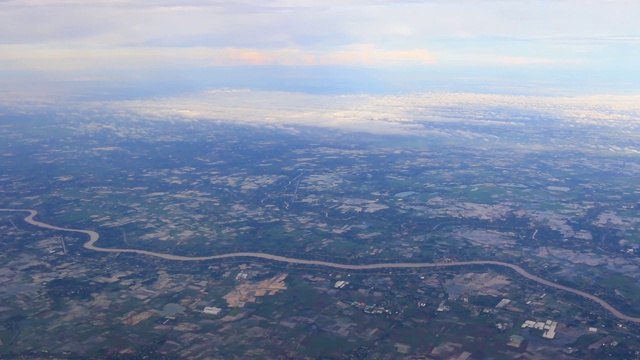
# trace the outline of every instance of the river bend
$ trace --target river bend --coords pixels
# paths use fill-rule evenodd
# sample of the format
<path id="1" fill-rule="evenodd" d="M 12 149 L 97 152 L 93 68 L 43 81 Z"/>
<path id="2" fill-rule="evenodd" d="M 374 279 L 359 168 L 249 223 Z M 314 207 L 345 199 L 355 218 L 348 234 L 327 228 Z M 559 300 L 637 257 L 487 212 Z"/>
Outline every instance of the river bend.
<path id="1" fill-rule="evenodd" d="M 87 249 L 95 251 L 113 253 L 134 253 L 177 261 L 201 261 L 241 257 L 262 259 L 292 264 L 320 266 L 340 269 L 353 270 L 416 268 L 451 267 L 474 265 L 492 265 L 510 268 L 522 276 L 545 286 L 558 289 L 575 294 L 587 299 L 594 301 L 610 312 L 615 317 L 623 320 L 640 323 L 640 318 L 629 316 L 621 312 L 604 300 L 594 295 L 576 289 L 552 282 L 532 274 L 517 265 L 498 261 L 485 260 L 465 261 L 457 261 L 442 263 L 386 263 L 364 264 L 357 265 L 353 264 L 345 264 L 316 260 L 298 259 L 264 253 L 248 252 L 241 252 L 204 256 L 185 256 L 168 254 L 136 249 L 114 248 L 103 248 L 96 245 L 100 237 L 97 232 L 90 230 L 66 228 L 48 224 L 34 219 L 37 214 L 37 210 L 17 209 L 0 209 L 4 212 L 26 212 L 30 213 L 23 220 L 28 223 L 41 228 L 53 230 L 86 234 L 90 239 L 82 245 Z"/>

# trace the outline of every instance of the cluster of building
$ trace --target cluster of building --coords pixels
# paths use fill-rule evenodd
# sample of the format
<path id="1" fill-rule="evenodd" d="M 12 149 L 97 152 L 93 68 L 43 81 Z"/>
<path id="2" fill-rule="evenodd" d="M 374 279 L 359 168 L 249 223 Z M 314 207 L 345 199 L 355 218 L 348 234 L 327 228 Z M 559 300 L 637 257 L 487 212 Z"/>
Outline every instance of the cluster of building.
<path id="1" fill-rule="evenodd" d="M 529 320 L 527 320 L 522 324 L 522 328 L 531 328 L 539 330 L 543 330 L 544 332 L 542 336 L 548 339 L 554 339 L 556 335 L 556 329 L 559 324 L 555 321 L 547 320 L 546 322 Z"/>
<path id="2" fill-rule="evenodd" d="M 350 304 L 353 306 L 357 309 L 362 311 L 368 314 L 381 314 L 385 313 L 390 314 L 391 312 L 390 310 L 375 304 L 369 305 L 363 302 L 354 301 Z"/>

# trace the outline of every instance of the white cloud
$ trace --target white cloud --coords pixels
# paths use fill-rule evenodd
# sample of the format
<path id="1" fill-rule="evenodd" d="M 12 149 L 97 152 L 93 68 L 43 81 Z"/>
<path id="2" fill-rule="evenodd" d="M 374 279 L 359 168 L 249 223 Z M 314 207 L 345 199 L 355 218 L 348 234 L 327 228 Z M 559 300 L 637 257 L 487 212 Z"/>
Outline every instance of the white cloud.
<path id="1" fill-rule="evenodd" d="M 299 125 L 383 134 L 400 134 L 417 136 L 440 135 L 474 137 L 479 135 L 466 130 L 436 130 L 431 125 L 439 123 L 462 123 L 470 125 L 511 126 L 534 126 L 540 117 L 561 123 L 585 123 L 611 126 L 640 127 L 640 96 L 617 96 L 607 95 L 572 97 L 515 96 L 464 93 L 435 93 L 389 96 L 358 95 L 336 96 L 242 90 L 218 90 L 190 96 L 149 100 L 131 101 L 110 103 L 106 106 L 117 112 L 133 113 L 142 118 L 173 120 L 202 120 L 225 121 L 260 126 L 284 126 Z"/>
<path id="2" fill-rule="evenodd" d="M 566 0 L 562 1 L 499 1 L 465 0 L 408 2 L 386 1 L 251 1 L 241 2 L 219 1 L 138 1 L 16 0 L 0 2 L 0 32 L 4 43 L 70 43 L 83 46 L 106 45 L 120 46 L 136 43 L 169 41 L 176 47 L 183 42 L 195 42 L 197 46 L 230 47 L 308 47 L 334 45 L 343 46 L 360 43 L 371 43 L 385 48 L 399 40 L 419 48 L 424 47 L 423 42 L 444 37 L 451 38 L 475 38 L 494 36 L 518 39 L 564 38 L 605 39 L 633 38 L 638 36 L 636 16 L 640 11 L 640 3 L 635 1 Z"/>
<path id="3" fill-rule="evenodd" d="M 259 0 L 235 1 L 176 0 L 10 0 L 0 2 L 0 61 L 4 67 L 46 73 L 66 72 L 64 76 L 86 76 L 70 72 L 96 70 L 103 74 L 122 68 L 138 70 L 176 67 L 222 65 L 229 63 L 244 65 L 312 65 L 375 66 L 402 68 L 409 65 L 453 67 L 481 75 L 490 66 L 536 66 L 549 69 L 549 78 L 562 67 L 569 65 L 587 74 L 602 70 L 617 71 L 639 62 L 637 15 L 640 11 L 640 1 L 550 0 L 528 1 L 456 0 L 395 1 L 391 0 Z"/>
<path id="4" fill-rule="evenodd" d="M 146 47 L 96 48 L 89 47 L 71 48 L 53 46 L 15 45 L 0 45 L 0 64 L 4 69 L 65 72 L 100 72 L 107 68 L 113 70 L 142 68 L 149 70 L 180 66 L 212 67 L 219 66 L 252 66 L 259 65 L 296 66 L 337 65 L 370 66 L 431 65 L 436 64 L 436 59 L 429 51 L 422 49 L 400 50 L 383 50 L 367 44 L 360 44 L 324 52 L 319 52 L 293 48 L 272 49 L 238 48 L 229 47 L 221 48 L 190 47 L 180 48 Z"/>

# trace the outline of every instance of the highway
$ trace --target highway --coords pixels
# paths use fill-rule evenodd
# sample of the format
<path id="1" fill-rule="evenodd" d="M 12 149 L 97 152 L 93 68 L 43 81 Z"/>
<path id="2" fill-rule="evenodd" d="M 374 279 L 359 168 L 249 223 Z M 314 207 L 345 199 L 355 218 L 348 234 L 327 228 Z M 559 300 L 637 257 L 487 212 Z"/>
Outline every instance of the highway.
<path id="1" fill-rule="evenodd" d="M 18 209 L 0 209 L 0 211 L 19 212 L 26 212 L 30 213 L 24 218 L 25 222 L 38 227 L 53 230 L 80 233 L 87 235 L 90 239 L 83 244 L 86 249 L 102 252 L 115 253 L 134 253 L 178 261 L 201 261 L 241 257 L 246 258 L 255 258 L 292 264 L 320 266 L 340 269 L 351 270 L 394 269 L 445 267 L 453 267 L 475 265 L 491 265 L 509 268 L 526 278 L 548 287 L 558 289 L 575 294 L 593 301 L 599 304 L 617 318 L 631 322 L 640 323 L 640 318 L 632 317 L 622 313 L 604 300 L 594 295 L 579 290 L 555 283 L 532 274 L 517 265 L 498 261 L 485 260 L 469 261 L 457 261 L 442 263 L 381 263 L 356 265 L 352 264 L 345 264 L 316 260 L 297 259 L 264 253 L 248 252 L 241 252 L 204 256 L 193 257 L 159 253 L 145 250 L 114 248 L 102 248 L 96 245 L 100 237 L 97 232 L 90 230 L 76 229 L 60 227 L 41 222 L 33 218 L 38 214 L 36 210 Z"/>

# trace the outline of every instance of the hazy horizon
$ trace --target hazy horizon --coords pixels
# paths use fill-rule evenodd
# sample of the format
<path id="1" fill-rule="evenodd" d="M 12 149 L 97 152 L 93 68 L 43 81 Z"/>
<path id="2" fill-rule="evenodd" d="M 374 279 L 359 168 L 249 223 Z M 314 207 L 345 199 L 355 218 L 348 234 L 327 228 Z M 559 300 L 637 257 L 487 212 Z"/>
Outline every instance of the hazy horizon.
<path id="1" fill-rule="evenodd" d="M 231 88 L 323 94 L 400 94 L 432 92 L 451 92 L 553 96 L 605 94 L 627 95 L 640 93 L 640 74 L 634 68 L 640 61 L 640 41 L 635 14 L 640 13 L 640 3 L 624 0 L 602 1 L 389 1 L 314 1 L 180 2 L 160 0 L 138 1 L 8 0 L 0 1 L 0 80 L 4 89 L 2 98 L 22 99 L 119 100 L 173 96 L 196 93 L 211 89 Z"/>

